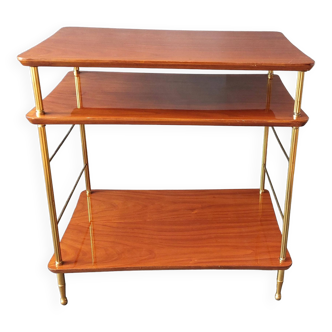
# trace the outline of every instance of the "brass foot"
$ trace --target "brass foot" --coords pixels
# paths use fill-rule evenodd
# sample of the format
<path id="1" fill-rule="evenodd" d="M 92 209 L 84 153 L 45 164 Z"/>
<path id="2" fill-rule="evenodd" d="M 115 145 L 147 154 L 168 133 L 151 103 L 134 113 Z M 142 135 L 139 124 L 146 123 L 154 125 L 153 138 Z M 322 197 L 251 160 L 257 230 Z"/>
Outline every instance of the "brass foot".
<path id="1" fill-rule="evenodd" d="M 274 296 L 274 300 L 275 298 L 276 302 L 280 302 L 282 299 L 282 294 L 275 293 Z"/>
<path id="2" fill-rule="evenodd" d="M 63 305 L 67 305 L 68 301 L 66 297 L 62 298 L 61 297 L 60 303 Z"/>
<path id="3" fill-rule="evenodd" d="M 65 281 L 64 274 L 62 273 L 58 273 L 57 276 L 58 281 L 58 285 L 60 293 L 61 298 L 60 302 L 62 305 L 66 305 L 68 302 L 66 295 L 65 286 Z"/>
<path id="4" fill-rule="evenodd" d="M 281 291 L 284 279 L 284 270 L 278 270 L 277 279 L 277 287 L 275 297 L 275 299 L 279 301 L 281 298 Z"/>

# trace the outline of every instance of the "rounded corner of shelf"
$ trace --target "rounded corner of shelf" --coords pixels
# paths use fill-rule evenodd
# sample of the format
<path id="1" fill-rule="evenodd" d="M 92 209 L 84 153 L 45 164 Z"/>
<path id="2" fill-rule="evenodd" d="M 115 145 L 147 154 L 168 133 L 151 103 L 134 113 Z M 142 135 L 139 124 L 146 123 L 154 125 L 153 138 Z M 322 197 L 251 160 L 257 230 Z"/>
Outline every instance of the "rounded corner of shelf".
<path id="1" fill-rule="evenodd" d="M 31 124 L 38 125 L 43 124 L 42 119 L 41 115 L 40 117 L 39 115 L 37 118 L 36 113 L 34 108 L 33 110 L 26 114 L 26 118 Z"/>
<path id="2" fill-rule="evenodd" d="M 24 64 L 25 60 L 20 54 L 19 56 L 18 54 L 17 59 L 22 65 L 26 65 Z"/>
<path id="3" fill-rule="evenodd" d="M 57 271 L 53 263 L 52 262 L 51 260 L 48 265 L 48 270 L 53 273 L 57 273 Z"/>
<path id="4" fill-rule="evenodd" d="M 312 59 L 310 60 L 312 61 L 307 64 L 308 69 L 305 71 L 307 72 L 311 70 L 315 65 L 315 61 Z"/>
<path id="5" fill-rule="evenodd" d="M 32 124 L 36 124 L 34 120 L 34 118 L 30 117 L 32 116 L 26 115 L 26 119 Z"/>
<path id="6" fill-rule="evenodd" d="M 309 123 L 311 119 L 311 117 L 307 116 L 307 119 L 301 123 L 300 124 L 299 126 L 301 129 L 307 126 Z"/>

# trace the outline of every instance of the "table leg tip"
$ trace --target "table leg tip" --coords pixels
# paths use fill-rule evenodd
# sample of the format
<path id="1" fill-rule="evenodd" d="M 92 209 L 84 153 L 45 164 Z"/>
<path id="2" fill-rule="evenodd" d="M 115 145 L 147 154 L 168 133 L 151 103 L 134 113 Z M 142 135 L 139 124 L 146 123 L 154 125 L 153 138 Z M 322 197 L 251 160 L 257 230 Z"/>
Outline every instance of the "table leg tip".
<path id="1" fill-rule="evenodd" d="M 281 299 L 281 294 L 280 293 L 276 293 L 275 295 L 275 299 L 278 301 L 282 300 Z"/>
<path id="2" fill-rule="evenodd" d="M 61 298 L 60 303 L 63 305 L 67 305 L 68 301 L 67 298 Z"/>

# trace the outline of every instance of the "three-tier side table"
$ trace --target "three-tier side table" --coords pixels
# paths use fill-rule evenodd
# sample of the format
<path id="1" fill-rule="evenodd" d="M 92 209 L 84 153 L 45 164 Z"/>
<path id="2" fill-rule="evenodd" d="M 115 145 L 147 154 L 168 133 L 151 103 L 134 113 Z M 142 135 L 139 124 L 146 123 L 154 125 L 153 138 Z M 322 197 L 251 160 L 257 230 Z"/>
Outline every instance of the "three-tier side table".
<path id="1" fill-rule="evenodd" d="M 130 270 L 187 269 L 245 269 L 278 270 L 276 299 L 280 300 L 285 271 L 292 263 L 287 247 L 294 173 L 299 130 L 309 119 L 301 109 L 304 73 L 313 67 L 314 61 L 290 43 L 281 32 L 268 32 L 174 31 L 85 28 L 66 27 L 61 29 L 45 41 L 18 56 L 19 61 L 26 66 L 30 66 L 36 107 L 27 114 L 28 121 L 38 126 L 54 249 L 48 268 L 57 275 L 62 304 L 67 304 L 64 273 Z M 264 127 L 263 152 L 260 182 L 257 178 L 257 189 L 185 190 L 91 190 L 85 127 L 90 124 L 245 126 Z M 64 207 L 60 213 L 56 213 L 50 163 L 75 124 L 80 126 L 83 157 L 83 167 Z M 289 163 L 284 210 L 280 208 L 266 165 L 269 128 L 273 131 Z M 107 72 L 80 71 L 80 67 L 199 69 L 266 71 L 266 74 L 190 74 Z M 39 66 L 74 67 L 46 98 L 42 99 L 38 70 Z M 60 242 L 58 224 L 83 172 L 87 190 L 81 193 L 75 211 Z M 68 133 L 50 157 L 47 144 L 46 125 L 71 124 Z M 298 71 L 295 101 L 289 94 L 278 76 L 272 73 L 276 71 Z M 274 127 L 291 127 L 291 146 L 288 154 L 282 146 Z M 269 181 L 283 221 L 282 232 L 279 228 L 269 193 L 265 188 L 266 177 Z"/>

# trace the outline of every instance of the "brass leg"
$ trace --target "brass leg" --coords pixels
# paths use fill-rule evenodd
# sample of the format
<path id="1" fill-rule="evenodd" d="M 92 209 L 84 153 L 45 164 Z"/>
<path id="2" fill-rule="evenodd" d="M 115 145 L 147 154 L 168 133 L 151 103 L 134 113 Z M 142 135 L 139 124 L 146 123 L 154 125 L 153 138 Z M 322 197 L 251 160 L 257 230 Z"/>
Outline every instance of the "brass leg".
<path id="1" fill-rule="evenodd" d="M 275 299 L 279 301 L 281 298 L 281 291 L 284 279 L 284 270 L 278 270 L 277 279 L 277 287 L 275 297 Z"/>
<path id="2" fill-rule="evenodd" d="M 43 107 L 43 102 L 41 92 L 39 76 L 38 67 L 30 67 L 32 83 L 33 87 L 35 101 L 36 107 L 36 113 L 37 117 L 38 117 L 45 114 Z"/>
<path id="3" fill-rule="evenodd" d="M 80 126 L 81 138 L 82 150 L 84 165 L 87 165 L 85 169 L 85 173 L 86 191 L 88 196 L 90 195 L 91 191 L 90 176 L 89 171 L 88 158 L 87 149 L 86 138 L 85 127 L 82 123 Z M 75 87 L 76 90 L 77 108 L 82 108 L 83 106 L 83 102 L 81 88 L 80 74 L 79 69 L 78 67 L 74 67 Z"/>
<path id="4" fill-rule="evenodd" d="M 90 176 L 89 171 L 88 158 L 87 151 L 86 136 L 85 131 L 85 127 L 84 125 L 80 125 L 81 138 L 82 148 L 83 160 L 84 164 L 86 164 L 85 170 L 85 174 L 86 192 L 89 197 L 91 191 Z"/>
<path id="5" fill-rule="evenodd" d="M 55 204 L 53 187 L 49 156 L 47 140 L 46 131 L 45 125 L 38 125 L 39 138 L 43 165 L 46 188 L 49 211 L 54 250 L 56 265 L 57 267 L 63 263 L 62 260 L 58 227 L 56 211 Z M 34 92 L 36 105 L 36 110 L 37 116 L 41 116 L 45 114 L 43 107 L 42 97 L 41 92 L 38 71 L 38 67 L 31 67 L 31 73 Z M 63 274 L 58 274 L 57 277 L 60 290 L 61 298 L 61 303 L 66 305 L 67 301 L 65 294 L 65 283 Z"/>
<path id="6" fill-rule="evenodd" d="M 289 228 L 291 206 L 293 186 L 297 148 L 298 143 L 299 127 L 293 127 L 292 129 L 291 144 L 289 158 L 288 174 L 287 179 L 286 191 L 284 212 L 283 225 L 282 238 L 280 256 L 280 263 L 286 259 Z M 294 107 L 294 119 L 300 116 L 301 110 L 301 105 L 303 88 L 304 74 L 303 72 L 299 72 L 298 75 L 297 84 Z M 284 271 L 279 270 L 277 278 L 277 291 L 275 296 L 276 300 L 281 300 L 281 290 L 284 278 Z"/>
<path id="7" fill-rule="evenodd" d="M 289 162 L 287 182 L 285 201 L 284 214 L 283 226 L 282 239 L 280 257 L 280 261 L 284 261 L 286 258 L 287 246 L 289 227 L 290 216 L 293 185 L 295 169 L 295 164 L 297 148 L 298 140 L 299 128 L 293 128 L 292 131 L 291 147 L 290 149 Z"/>
<path id="8" fill-rule="evenodd" d="M 267 151 L 268 139 L 269 127 L 265 127 L 264 129 L 264 133 L 263 150 L 262 162 L 261 171 L 260 189 L 260 193 L 261 195 L 264 191 L 265 185 L 265 171 L 266 167 Z"/>
<path id="9" fill-rule="evenodd" d="M 290 216 L 292 195 L 294 177 L 295 167 L 295 163 L 297 147 L 298 139 L 298 132 L 299 128 L 292 128 L 292 136 L 290 152 L 287 182 L 286 192 L 284 213 L 283 224 L 282 238 L 281 247 L 280 258 L 280 262 L 284 261 L 286 258 L 288 237 Z M 277 291 L 275 296 L 276 300 L 281 300 L 281 288 L 283 283 L 284 277 L 284 271 L 279 270 L 277 280 Z"/>
<path id="10" fill-rule="evenodd" d="M 38 126 L 42 156 L 47 194 L 51 226 L 53 241 L 54 250 L 55 254 L 56 266 L 62 265 L 62 260 L 60 244 L 57 219 L 54 198 L 52 179 L 49 158 L 46 133 L 45 125 L 38 125 Z M 58 283 L 61 296 L 61 304 L 67 304 L 67 299 L 65 295 L 65 282 L 63 274 L 57 274 Z"/>
<path id="11" fill-rule="evenodd" d="M 263 152 L 262 159 L 261 173 L 260 188 L 260 193 L 261 195 L 264 191 L 265 185 L 265 174 L 267 155 L 268 137 L 269 131 L 269 127 L 265 127 L 264 130 Z M 270 106 L 271 97 L 272 85 L 273 75 L 273 71 L 269 71 L 268 74 L 267 92 L 266 105 L 266 110 L 269 110 Z"/>
<path id="12" fill-rule="evenodd" d="M 48 149 L 46 133 L 45 125 L 38 125 L 39 137 L 43 164 L 45 181 L 47 194 L 48 203 L 50 218 L 53 241 L 56 263 L 57 266 L 62 264 L 62 259 L 60 245 L 56 212 L 53 188 L 51 172 Z"/>
<path id="13" fill-rule="evenodd" d="M 58 285 L 60 293 L 61 299 L 60 301 L 62 305 L 66 305 L 68 302 L 66 295 L 65 282 L 64 274 L 62 273 L 58 273 L 57 275 Z"/>

